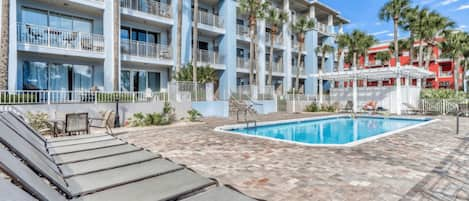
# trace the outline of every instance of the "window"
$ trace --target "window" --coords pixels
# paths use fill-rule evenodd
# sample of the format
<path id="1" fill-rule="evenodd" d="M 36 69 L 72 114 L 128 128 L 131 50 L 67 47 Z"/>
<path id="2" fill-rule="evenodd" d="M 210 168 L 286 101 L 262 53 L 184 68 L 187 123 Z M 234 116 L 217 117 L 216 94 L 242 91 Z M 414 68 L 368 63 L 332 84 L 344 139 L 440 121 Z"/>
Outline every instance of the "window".
<path id="1" fill-rule="evenodd" d="M 87 90 L 92 88 L 92 69 L 90 66 L 84 65 L 74 65 L 73 68 L 73 78 L 72 76 L 73 84 L 73 90 Z"/>
<path id="2" fill-rule="evenodd" d="M 21 16 L 23 23 L 45 26 L 53 27 L 59 29 L 70 30 L 79 32 L 92 33 L 92 20 L 85 19 L 77 17 L 62 14 L 53 12 L 44 11 L 36 9 L 28 8 L 22 8 Z"/>
<path id="3" fill-rule="evenodd" d="M 121 91 L 131 91 L 131 84 L 130 75 L 130 71 L 121 71 Z"/>
<path id="4" fill-rule="evenodd" d="M 161 74 L 158 72 L 149 72 L 141 70 L 141 71 L 125 70 L 121 71 L 121 90 L 124 91 L 143 92 L 147 90 L 147 89 L 151 89 L 154 92 L 159 92 L 161 89 Z"/>
<path id="5" fill-rule="evenodd" d="M 138 41 L 142 41 L 146 42 L 147 41 L 146 32 L 146 31 L 136 29 L 132 29 L 132 40 Z"/>
<path id="6" fill-rule="evenodd" d="M 23 64 L 23 90 L 44 90 L 48 89 L 48 70 L 47 63 L 43 62 L 33 62 L 25 61 Z"/>
<path id="7" fill-rule="evenodd" d="M 240 19 L 237 19 L 237 24 L 240 25 L 244 25 L 244 20 Z"/>
<path id="8" fill-rule="evenodd" d="M 121 27 L 120 34 L 121 39 L 130 39 L 130 28 L 126 27 Z"/>
<path id="9" fill-rule="evenodd" d="M 208 50 L 208 43 L 203 41 L 199 41 L 198 44 L 198 48 L 202 50 Z"/>
<path id="10" fill-rule="evenodd" d="M 240 48 L 237 48 L 237 57 L 239 57 L 243 58 L 244 56 L 244 49 Z"/>
<path id="11" fill-rule="evenodd" d="M 32 24 L 43 26 L 48 26 L 48 13 L 45 11 L 37 10 L 35 9 L 23 8 L 21 13 L 22 21 L 23 23 Z"/>
<path id="12" fill-rule="evenodd" d="M 161 87 L 160 86 L 160 73 L 154 72 L 148 72 L 148 88 L 149 88 L 154 92 L 159 92 Z"/>

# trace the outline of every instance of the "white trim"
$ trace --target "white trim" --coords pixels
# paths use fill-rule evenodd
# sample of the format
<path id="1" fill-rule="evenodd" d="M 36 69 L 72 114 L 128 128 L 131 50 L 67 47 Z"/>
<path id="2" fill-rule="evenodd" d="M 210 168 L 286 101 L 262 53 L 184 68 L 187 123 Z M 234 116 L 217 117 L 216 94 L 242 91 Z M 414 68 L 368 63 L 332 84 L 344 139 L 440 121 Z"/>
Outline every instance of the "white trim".
<path id="1" fill-rule="evenodd" d="M 351 147 L 355 146 L 375 140 L 381 138 L 385 137 L 408 130 L 426 125 L 439 121 L 441 119 L 433 119 L 428 121 L 427 121 L 406 127 L 379 134 L 374 136 L 351 142 L 344 144 L 312 144 L 300 142 L 279 139 L 268 137 L 254 135 L 250 135 L 243 133 L 231 131 L 229 130 L 234 129 L 245 128 L 246 124 L 239 124 L 231 125 L 216 127 L 214 131 L 223 133 L 239 135 L 246 137 L 251 137 L 255 138 L 266 139 L 279 142 L 283 142 L 305 146 L 314 147 L 334 147 L 338 148 L 343 147 Z M 285 120 L 274 121 L 262 122 L 258 123 L 257 126 L 262 126 L 286 123 L 306 121 L 315 120 L 335 118 L 345 117 L 349 117 L 352 115 L 331 115 L 333 116 L 328 116 L 314 117 Z M 427 118 L 404 118 L 397 116 L 393 116 L 385 117 L 381 116 L 365 115 L 359 115 L 359 117 L 368 117 L 395 118 L 399 119 L 420 120 L 424 120 Z"/>

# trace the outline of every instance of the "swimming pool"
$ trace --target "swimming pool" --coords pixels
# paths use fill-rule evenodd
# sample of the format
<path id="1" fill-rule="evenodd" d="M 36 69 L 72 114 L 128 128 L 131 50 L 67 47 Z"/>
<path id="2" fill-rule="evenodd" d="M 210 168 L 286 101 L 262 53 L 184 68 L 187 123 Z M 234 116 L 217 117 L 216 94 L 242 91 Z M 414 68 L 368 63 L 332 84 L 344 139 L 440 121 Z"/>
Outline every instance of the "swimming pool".
<path id="1" fill-rule="evenodd" d="M 422 125 L 433 121 L 427 118 L 397 118 L 373 116 L 358 116 L 354 118 L 345 114 L 341 116 L 337 116 L 317 118 L 291 120 L 287 121 L 269 122 L 253 127 L 252 124 L 247 129 L 246 125 L 240 125 L 228 126 L 216 128 L 216 130 L 235 134 L 240 134 L 248 136 L 265 138 L 290 142 L 309 145 L 338 146 L 347 146 L 354 145 L 385 136 Z"/>

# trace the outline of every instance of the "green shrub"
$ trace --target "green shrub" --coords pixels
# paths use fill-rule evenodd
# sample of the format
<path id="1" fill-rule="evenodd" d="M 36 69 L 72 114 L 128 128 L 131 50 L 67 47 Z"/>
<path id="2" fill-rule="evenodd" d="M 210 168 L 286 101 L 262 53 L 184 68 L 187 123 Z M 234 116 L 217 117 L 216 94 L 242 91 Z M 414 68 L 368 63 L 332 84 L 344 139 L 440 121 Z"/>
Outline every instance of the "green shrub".
<path id="1" fill-rule="evenodd" d="M 188 116 L 189 121 L 193 122 L 198 121 L 199 117 L 200 117 L 203 115 L 197 111 L 198 110 L 193 109 L 188 111 L 187 112 L 189 116 L 189 118 Z"/>
<path id="2" fill-rule="evenodd" d="M 36 113 L 27 112 L 26 115 L 27 120 L 30 126 L 43 134 L 47 134 L 48 133 L 52 130 L 52 126 L 49 122 L 48 114 L 42 112 Z"/>
<path id="3" fill-rule="evenodd" d="M 453 90 L 451 89 L 423 89 L 421 92 L 420 97 L 423 99 L 459 99 L 468 98 L 467 94 L 460 92 L 462 93 L 455 94 L 457 93 Z"/>
<path id="4" fill-rule="evenodd" d="M 317 104 L 315 103 L 311 103 L 310 105 L 306 106 L 305 111 L 306 112 L 318 112 L 319 110 L 319 108 Z"/>
<path id="5" fill-rule="evenodd" d="M 163 113 L 149 113 L 145 114 L 141 113 L 134 113 L 133 117 L 129 119 L 129 126 L 134 127 L 150 126 L 154 125 L 157 126 L 162 125 L 166 125 L 170 124 L 174 121 L 175 117 L 174 108 L 172 107 L 171 106 L 169 102 L 165 102 L 163 109 Z"/>

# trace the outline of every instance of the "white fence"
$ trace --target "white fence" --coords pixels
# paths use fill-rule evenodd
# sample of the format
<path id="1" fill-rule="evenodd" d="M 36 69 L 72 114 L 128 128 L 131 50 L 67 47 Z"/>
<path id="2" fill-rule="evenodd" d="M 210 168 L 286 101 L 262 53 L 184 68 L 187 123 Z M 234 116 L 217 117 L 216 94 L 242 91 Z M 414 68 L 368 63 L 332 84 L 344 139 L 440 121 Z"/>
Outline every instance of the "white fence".
<path id="1" fill-rule="evenodd" d="M 398 104 L 407 103 L 414 106 L 418 106 L 421 88 L 415 87 L 403 87 L 401 90 L 401 97 L 402 103 L 398 103 L 397 98 L 396 87 L 359 87 L 358 90 L 358 102 L 357 106 L 360 108 L 370 101 L 376 101 L 379 107 L 386 109 L 392 113 L 397 113 L 398 108 Z M 332 88 L 330 92 L 330 98 L 329 103 L 331 104 L 338 103 L 343 106 L 349 101 L 353 101 L 353 88 Z M 406 109 L 405 108 L 401 106 L 402 109 Z"/>
<path id="2" fill-rule="evenodd" d="M 208 83 L 204 84 L 200 83 L 186 82 L 180 81 L 178 82 L 173 82 L 169 83 L 168 90 L 169 90 L 170 98 L 169 96 L 170 101 L 182 102 L 186 101 L 197 102 L 209 101 L 213 101 L 217 99 L 213 83 Z"/>
<path id="3" fill-rule="evenodd" d="M 275 92 L 275 88 L 276 87 L 267 85 L 265 88 L 259 88 L 258 86 L 254 85 L 239 85 L 241 86 L 237 86 L 236 90 L 232 91 L 232 95 L 236 97 L 240 100 L 275 100 L 275 95 L 274 90 Z"/>
<path id="4" fill-rule="evenodd" d="M 18 23 L 17 26 L 17 38 L 18 42 L 24 44 L 58 48 L 69 49 L 91 52 L 104 52 L 104 39 L 103 35 L 73 31 L 38 25 Z"/>
<path id="5" fill-rule="evenodd" d="M 467 112 L 469 109 L 469 99 L 463 99 L 459 100 L 451 99 L 421 99 L 420 102 L 418 106 L 422 111 L 426 112 L 444 114 L 454 114 L 459 111 L 463 110 Z"/>
<path id="6" fill-rule="evenodd" d="M 52 91 L 50 90 L 46 91 L 20 90 L 14 91 L 2 90 L 0 93 L 0 105 L 11 105 L 34 104 L 57 104 L 80 103 L 110 103 L 115 102 L 117 98 L 121 102 L 131 103 L 140 102 L 153 102 L 168 101 L 168 93 L 152 92 L 124 92 L 120 91 L 116 92 L 84 91 Z"/>

